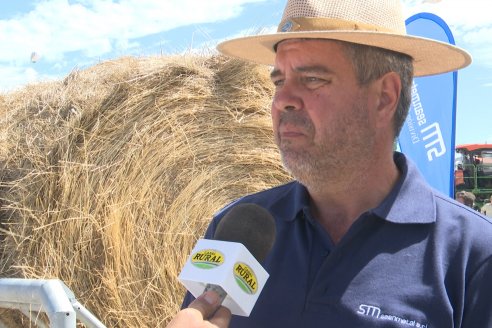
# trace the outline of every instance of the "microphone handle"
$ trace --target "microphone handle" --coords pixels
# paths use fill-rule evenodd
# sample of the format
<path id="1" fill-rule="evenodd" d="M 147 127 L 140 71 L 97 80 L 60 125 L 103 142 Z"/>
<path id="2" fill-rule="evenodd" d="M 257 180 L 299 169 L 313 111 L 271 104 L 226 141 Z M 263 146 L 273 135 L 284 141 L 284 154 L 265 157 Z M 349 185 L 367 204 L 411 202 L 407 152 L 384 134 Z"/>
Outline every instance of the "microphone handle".
<path id="1" fill-rule="evenodd" d="M 208 291 L 212 291 L 216 292 L 219 296 L 220 302 L 219 300 L 219 304 L 222 304 L 227 295 L 227 293 L 221 286 L 213 284 L 207 284 L 204 290 L 204 293 Z"/>

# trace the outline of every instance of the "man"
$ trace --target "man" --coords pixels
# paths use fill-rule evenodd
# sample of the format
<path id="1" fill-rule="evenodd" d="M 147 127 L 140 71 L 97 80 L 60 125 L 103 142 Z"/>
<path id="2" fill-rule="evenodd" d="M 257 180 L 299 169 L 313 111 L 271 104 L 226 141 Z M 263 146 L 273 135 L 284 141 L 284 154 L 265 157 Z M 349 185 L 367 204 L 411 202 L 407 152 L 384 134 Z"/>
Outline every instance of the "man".
<path id="1" fill-rule="evenodd" d="M 459 191 L 456 195 L 456 200 L 461 203 L 471 208 L 474 208 L 475 196 L 473 193 L 466 191 Z"/>
<path id="2" fill-rule="evenodd" d="M 490 201 L 482 206 L 481 211 L 481 213 L 489 217 L 492 217 L 492 194 L 490 197 Z"/>
<path id="3" fill-rule="evenodd" d="M 412 163 L 402 154 L 393 152 L 393 145 L 408 112 L 413 77 L 452 71 L 468 65 L 471 60 L 466 52 L 456 47 L 426 39 L 407 36 L 399 0 L 288 0 L 278 33 L 230 40 L 219 45 L 219 50 L 228 55 L 274 66 L 271 75 L 275 88 L 272 106 L 273 131 L 284 165 L 297 180 L 290 183 L 239 199 L 217 214 L 206 232 L 206 238 L 212 238 L 217 224 L 229 208 L 240 203 L 256 203 L 268 209 L 276 219 L 276 241 L 264 265 L 270 277 L 249 317 L 232 316 L 230 327 L 492 327 L 492 285 L 489 280 L 492 275 L 492 223 L 482 216 L 430 188 Z M 193 298 L 188 294 L 183 303 L 186 307 Z"/>
<path id="4" fill-rule="evenodd" d="M 214 291 L 208 291 L 203 294 L 192 302 L 187 308 L 179 312 L 168 325 L 167 328 L 223 328 L 228 327 L 231 316 L 230 311 L 226 308 L 220 306 L 220 296 Z M 204 320 L 205 318 L 209 320 Z"/>

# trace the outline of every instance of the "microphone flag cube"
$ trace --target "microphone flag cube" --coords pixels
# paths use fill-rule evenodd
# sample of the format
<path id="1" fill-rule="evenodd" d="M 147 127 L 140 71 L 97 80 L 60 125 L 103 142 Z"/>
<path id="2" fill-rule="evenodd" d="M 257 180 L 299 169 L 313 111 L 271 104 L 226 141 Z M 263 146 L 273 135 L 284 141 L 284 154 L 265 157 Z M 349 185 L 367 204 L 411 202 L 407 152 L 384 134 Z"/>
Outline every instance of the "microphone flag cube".
<path id="1" fill-rule="evenodd" d="M 200 296 L 204 291 L 207 284 L 217 285 L 223 288 L 227 294 L 222 304 L 230 310 L 232 314 L 243 316 L 249 316 L 269 276 L 269 275 L 255 258 L 242 243 L 205 239 L 200 239 L 196 244 L 182 270 L 178 277 L 180 281 L 194 297 Z"/>

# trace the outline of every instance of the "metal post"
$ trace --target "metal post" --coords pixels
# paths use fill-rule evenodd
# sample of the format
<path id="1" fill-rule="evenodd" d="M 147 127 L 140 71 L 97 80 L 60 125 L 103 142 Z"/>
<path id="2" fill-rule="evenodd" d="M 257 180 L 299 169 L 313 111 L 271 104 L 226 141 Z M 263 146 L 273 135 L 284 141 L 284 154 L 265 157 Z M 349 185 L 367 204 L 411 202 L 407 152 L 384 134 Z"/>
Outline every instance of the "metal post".
<path id="1" fill-rule="evenodd" d="M 61 281 L 57 279 L 44 280 L 28 279 L 5 278 L 0 280 L 0 307 L 7 308 L 12 308 L 22 310 L 29 310 L 42 311 L 46 312 L 52 328 L 76 328 L 77 313 L 82 321 L 88 328 L 106 328 L 103 324 L 77 301 L 72 291 Z"/>

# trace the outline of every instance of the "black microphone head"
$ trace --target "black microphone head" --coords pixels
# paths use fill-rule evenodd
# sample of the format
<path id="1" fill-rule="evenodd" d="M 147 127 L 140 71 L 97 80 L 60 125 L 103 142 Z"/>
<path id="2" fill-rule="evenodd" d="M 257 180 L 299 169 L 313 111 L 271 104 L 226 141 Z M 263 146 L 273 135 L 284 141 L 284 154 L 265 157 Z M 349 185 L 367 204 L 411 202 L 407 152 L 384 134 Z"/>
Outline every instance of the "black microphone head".
<path id="1" fill-rule="evenodd" d="M 228 211 L 221 220 L 218 225 L 214 235 L 214 239 L 224 241 L 237 242 L 243 244 L 256 259 L 260 263 L 264 261 L 274 243 L 276 231 L 274 217 L 264 208 L 252 203 L 243 203 L 235 206 Z"/>

